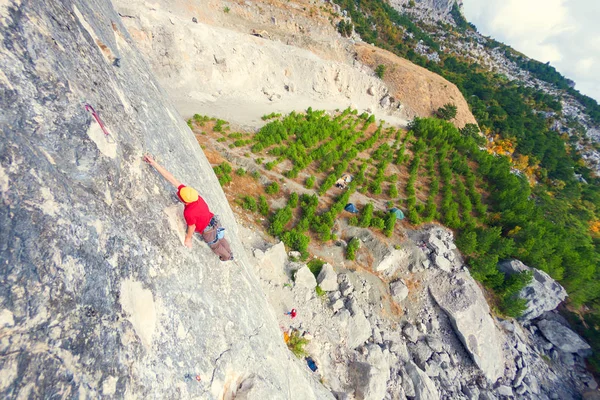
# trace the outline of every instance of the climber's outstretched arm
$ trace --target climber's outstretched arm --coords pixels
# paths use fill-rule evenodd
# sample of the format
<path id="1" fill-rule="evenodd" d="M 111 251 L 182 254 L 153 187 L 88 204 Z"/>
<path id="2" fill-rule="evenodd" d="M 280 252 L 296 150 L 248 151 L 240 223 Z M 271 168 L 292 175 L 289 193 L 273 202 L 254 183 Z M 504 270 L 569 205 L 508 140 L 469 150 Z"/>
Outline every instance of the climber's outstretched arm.
<path id="1" fill-rule="evenodd" d="M 151 165 L 153 167 L 168 181 L 176 188 L 178 188 L 181 184 L 172 174 L 154 160 L 151 155 L 147 154 L 144 157 L 144 161 Z"/>

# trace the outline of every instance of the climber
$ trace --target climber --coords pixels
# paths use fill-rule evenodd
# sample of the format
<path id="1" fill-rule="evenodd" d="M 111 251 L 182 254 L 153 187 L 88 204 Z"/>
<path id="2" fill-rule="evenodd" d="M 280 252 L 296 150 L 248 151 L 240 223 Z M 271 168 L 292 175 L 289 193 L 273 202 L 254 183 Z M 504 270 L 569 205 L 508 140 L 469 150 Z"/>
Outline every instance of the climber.
<path id="1" fill-rule="evenodd" d="M 153 167 L 170 183 L 178 190 L 177 194 L 180 200 L 185 203 L 184 216 L 186 222 L 188 226 L 184 244 L 187 248 L 192 248 L 192 239 L 194 232 L 198 232 L 214 253 L 218 255 L 221 261 L 228 261 L 234 258 L 228 242 L 224 237 L 224 228 L 221 227 L 218 217 L 211 212 L 203 198 L 199 196 L 198 192 L 194 189 L 181 184 L 172 174 L 154 160 L 151 155 L 146 154 L 143 160 Z"/>

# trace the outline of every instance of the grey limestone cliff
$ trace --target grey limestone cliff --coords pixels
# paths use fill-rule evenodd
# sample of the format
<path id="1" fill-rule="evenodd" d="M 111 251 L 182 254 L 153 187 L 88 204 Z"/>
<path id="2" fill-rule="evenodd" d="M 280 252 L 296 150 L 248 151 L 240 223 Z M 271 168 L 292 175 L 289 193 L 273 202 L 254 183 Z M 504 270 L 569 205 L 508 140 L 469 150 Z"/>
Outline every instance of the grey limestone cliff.
<path id="1" fill-rule="evenodd" d="M 327 398 L 332 397 L 286 349 L 273 314 L 242 250 L 232 213 L 211 168 L 190 130 L 165 98 L 109 1 L 86 1 L 52 0 L 45 2 L 0 2 L 0 129 L 0 260 L 2 267 L 0 290 L 0 398 L 97 398 L 101 397 L 164 398 Z M 184 223 L 174 190 L 141 160 L 143 152 L 151 152 L 183 182 L 199 189 L 215 213 L 220 214 L 237 257 L 235 262 L 221 263 L 205 244 L 196 241 L 193 251 L 183 247 Z M 83 106 L 86 102 L 94 106 L 107 127 L 110 139 Z"/>

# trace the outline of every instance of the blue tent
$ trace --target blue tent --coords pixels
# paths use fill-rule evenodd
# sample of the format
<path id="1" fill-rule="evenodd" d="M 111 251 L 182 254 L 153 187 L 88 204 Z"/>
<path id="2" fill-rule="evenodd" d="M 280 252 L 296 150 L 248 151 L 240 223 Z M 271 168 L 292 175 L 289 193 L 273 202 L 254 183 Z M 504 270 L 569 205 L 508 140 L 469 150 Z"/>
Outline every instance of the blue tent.
<path id="1" fill-rule="evenodd" d="M 345 207 L 344 209 L 349 212 L 353 213 L 357 213 L 359 212 L 355 205 L 352 203 L 348 203 Z"/>
<path id="2" fill-rule="evenodd" d="M 396 219 L 399 220 L 403 220 L 404 218 L 405 217 L 403 212 L 397 208 L 393 208 L 388 212 L 393 213 L 396 215 Z"/>

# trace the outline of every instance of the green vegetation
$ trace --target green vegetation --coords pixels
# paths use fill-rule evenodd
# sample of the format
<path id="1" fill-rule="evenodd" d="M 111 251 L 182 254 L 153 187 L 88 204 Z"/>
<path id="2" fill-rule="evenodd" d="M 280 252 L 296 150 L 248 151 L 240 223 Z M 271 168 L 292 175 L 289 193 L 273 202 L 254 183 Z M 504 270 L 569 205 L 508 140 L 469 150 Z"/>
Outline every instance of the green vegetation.
<path id="1" fill-rule="evenodd" d="M 259 198 L 257 208 L 260 214 L 266 217 L 267 216 L 269 215 L 269 205 L 264 195 L 260 195 Z"/>
<path id="2" fill-rule="evenodd" d="M 382 202 L 401 194 L 408 221 L 414 224 L 438 220 L 456 231 L 457 245 L 463 253 L 474 277 L 495 293 L 498 311 L 507 316 L 517 316 L 525 305 L 516 295 L 531 277 L 525 276 L 505 276 L 497 270 L 497 262 L 512 257 L 547 272 L 568 288 L 572 305 L 595 304 L 600 296 L 598 240 L 591 237 L 589 221 L 599 220 L 595 211 L 600 209 L 600 194 L 596 180 L 592 186 L 583 184 L 572 178 L 573 170 L 557 185 L 563 169 L 548 159 L 541 171 L 548 177 L 532 188 L 524 177 L 514 173 L 511 157 L 481 151 L 482 138 L 476 125 L 468 125 L 460 131 L 451 124 L 439 118 L 414 119 L 408 132 L 400 132 L 375 124 L 373 116 L 347 109 L 333 116 L 309 108 L 305 114 L 295 113 L 270 121 L 252 139 L 251 148 L 258 158 L 269 156 L 279 164 L 285 160 L 291 171 L 321 174 L 318 195 L 290 193 L 286 206 L 273 212 L 269 220 L 269 233 L 282 239 L 288 247 L 301 252 L 303 260 L 307 258 L 310 240 L 330 241 L 336 219 L 357 189 Z M 360 215 L 347 218 L 349 224 L 382 231 L 387 236 L 393 235 L 396 215 L 375 209 L 373 203 L 366 203 L 361 209 Z M 354 179 L 346 189 L 334 193 L 331 187 L 345 173 L 351 173 Z M 355 259 L 359 239 L 352 239 L 346 250 L 348 259 Z M 263 196 L 255 206 L 262 214 L 269 215 L 268 204 Z M 279 184 L 273 182 L 266 189 L 267 194 L 279 193 Z M 320 207 L 319 196 L 328 196 L 327 208 Z M 549 146 L 543 151 L 557 155 L 565 154 Z M 311 187 L 317 180 L 312 174 L 304 184 Z M 550 134 L 544 134 L 545 146 L 554 142 Z M 521 140 L 516 136 L 515 141 L 518 149 Z M 536 139 L 534 148 L 541 142 Z"/>
<path id="3" fill-rule="evenodd" d="M 279 189 L 279 185 L 277 182 L 273 182 L 266 186 L 265 191 L 268 194 L 273 195 L 279 193 L 280 187 Z"/>
<path id="4" fill-rule="evenodd" d="M 257 204 L 255 198 L 251 196 L 245 195 L 247 196 L 243 196 L 242 201 L 242 208 L 249 211 L 253 212 L 257 210 Z"/>
<path id="5" fill-rule="evenodd" d="M 346 258 L 350 260 L 355 260 L 356 252 L 359 249 L 360 245 L 360 240 L 355 237 L 350 240 L 346 249 Z"/>
<path id="6" fill-rule="evenodd" d="M 232 179 L 231 176 L 232 169 L 231 165 L 226 162 L 224 162 L 218 166 L 214 167 L 213 168 L 214 171 L 218 178 L 219 182 L 221 186 L 225 186 L 226 184 L 230 183 Z"/>
<path id="7" fill-rule="evenodd" d="M 305 186 L 306 188 L 310 189 L 314 186 L 315 182 L 315 177 L 313 176 L 311 176 L 306 179 Z"/>
<path id="8" fill-rule="evenodd" d="M 308 262 L 307 266 L 316 278 L 317 278 L 322 268 L 324 264 L 325 266 L 325 261 L 315 258 Z"/>
<path id="9" fill-rule="evenodd" d="M 315 288 L 316 293 L 318 297 L 321 297 L 326 295 L 326 291 L 324 291 L 321 287 L 317 285 Z"/>
<path id="10" fill-rule="evenodd" d="M 287 345 L 290 350 L 296 357 L 301 358 L 305 357 L 308 355 L 305 350 L 304 347 L 310 342 L 305 338 L 300 335 L 299 331 L 293 330 L 289 336 L 287 343 Z"/>
<path id="11" fill-rule="evenodd" d="M 345 20 L 341 20 L 338 24 L 337 27 L 338 31 L 342 36 L 346 37 L 350 37 L 352 33 L 353 29 L 353 25 L 351 23 L 347 23 Z"/>
<path id="12" fill-rule="evenodd" d="M 457 113 L 457 108 L 454 104 L 448 103 L 441 107 L 437 110 L 437 113 L 438 117 L 444 120 L 451 120 L 455 118 Z"/>
<path id="13" fill-rule="evenodd" d="M 264 121 L 281 117 L 281 115 L 282 114 L 273 112 L 273 113 L 266 115 L 264 115 L 260 118 Z"/>
<path id="14" fill-rule="evenodd" d="M 382 64 L 378 64 L 375 70 L 375 72 L 376 76 L 381 79 L 383 79 L 386 70 L 386 66 Z"/>

